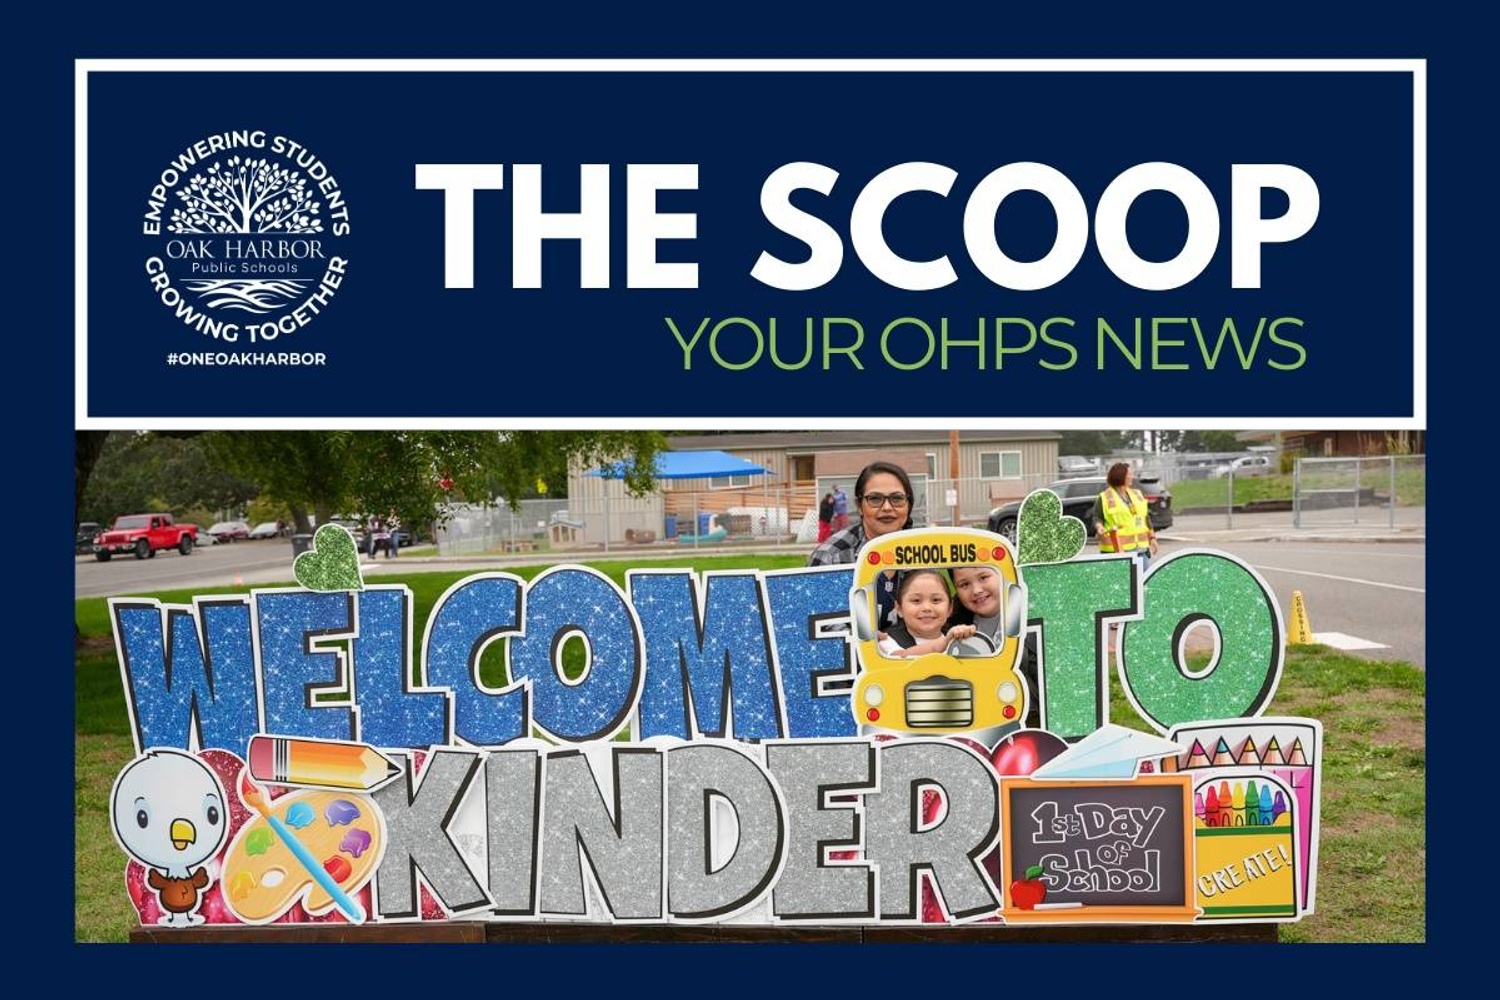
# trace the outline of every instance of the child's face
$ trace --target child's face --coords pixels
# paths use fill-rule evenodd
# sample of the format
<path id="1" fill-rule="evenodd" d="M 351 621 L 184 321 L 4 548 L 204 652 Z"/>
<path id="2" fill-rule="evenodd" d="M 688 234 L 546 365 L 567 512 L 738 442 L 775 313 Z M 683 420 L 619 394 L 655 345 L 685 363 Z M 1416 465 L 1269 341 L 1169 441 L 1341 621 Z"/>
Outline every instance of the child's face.
<path id="1" fill-rule="evenodd" d="M 951 602 L 946 586 L 935 576 L 925 573 L 909 581 L 902 593 L 899 602 L 902 620 L 913 636 L 923 639 L 939 638 L 943 633 L 943 627 L 951 612 Z"/>
<path id="2" fill-rule="evenodd" d="M 988 618 L 999 614 L 1001 581 L 997 573 L 989 567 L 954 569 L 953 574 L 955 591 L 961 603 L 977 616 Z"/>

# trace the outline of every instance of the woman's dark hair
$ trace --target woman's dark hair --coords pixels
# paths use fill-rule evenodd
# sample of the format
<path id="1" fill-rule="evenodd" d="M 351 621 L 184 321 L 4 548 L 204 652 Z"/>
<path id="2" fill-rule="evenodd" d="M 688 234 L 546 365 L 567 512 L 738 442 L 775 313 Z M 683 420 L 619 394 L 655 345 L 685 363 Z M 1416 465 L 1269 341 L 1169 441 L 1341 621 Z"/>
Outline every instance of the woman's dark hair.
<path id="1" fill-rule="evenodd" d="M 1127 463 L 1121 462 L 1113 464 L 1108 470 L 1107 475 L 1107 482 L 1112 487 L 1118 488 L 1124 486 L 1130 469 Z"/>
<path id="2" fill-rule="evenodd" d="M 905 470 L 899 466 L 885 461 L 877 461 L 866 465 L 857 478 L 854 488 L 856 502 L 863 502 L 866 483 L 872 475 L 885 474 L 893 476 L 899 480 L 908 499 L 907 507 L 908 513 L 902 529 L 910 529 L 913 525 L 911 514 L 915 499 L 913 488 L 909 477 Z"/>

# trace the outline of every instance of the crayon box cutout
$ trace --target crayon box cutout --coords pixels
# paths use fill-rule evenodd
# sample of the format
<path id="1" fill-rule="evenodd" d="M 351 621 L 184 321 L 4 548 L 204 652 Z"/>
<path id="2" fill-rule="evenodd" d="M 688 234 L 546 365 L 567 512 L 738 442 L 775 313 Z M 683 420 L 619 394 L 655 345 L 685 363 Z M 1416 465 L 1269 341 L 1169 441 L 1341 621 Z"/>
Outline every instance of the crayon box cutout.
<path id="1" fill-rule="evenodd" d="M 1266 772 L 1237 773 L 1231 778 L 1224 773 L 1204 779 L 1195 789 L 1196 902 L 1203 912 L 1201 919 L 1243 922 L 1297 919 L 1302 915 L 1298 837 L 1295 816 L 1297 805 L 1290 789 Z"/>
<path id="2" fill-rule="evenodd" d="M 1267 771 L 1288 789 L 1287 801 L 1297 803 L 1293 821 L 1297 839 L 1301 912 L 1314 913 L 1316 898 L 1322 756 L 1322 725 L 1318 720 L 1301 717 L 1264 717 L 1253 719 L 1235 719 L 1188 724 L 1174 728 L 1168 737 L 1189 750 L 1179 757 L 1162 759 L 1162 769 L 1168 773 L 1185 771 L 1193 775 L 1195 785 L 1211 776 L 1214 780 L 1244 781 Z"/>

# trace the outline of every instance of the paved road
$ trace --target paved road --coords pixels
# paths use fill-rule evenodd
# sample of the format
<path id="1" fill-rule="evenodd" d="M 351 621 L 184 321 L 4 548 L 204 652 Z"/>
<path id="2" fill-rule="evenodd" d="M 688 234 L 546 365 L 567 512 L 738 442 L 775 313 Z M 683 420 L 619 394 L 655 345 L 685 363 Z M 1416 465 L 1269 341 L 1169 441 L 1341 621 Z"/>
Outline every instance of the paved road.
<path id="1" fill-rule="evenodd" d="M 1401 659 L 1425 666 L 1425 547 L 1424 543 L 1255 541 L 1230 537 L 1235 533 L 1200 534 L 1194 544 L 1175 538 L 1176 529 L 1162 534 L 1164 552 L 1199 546 L 1229 551 L 1253 565 L 1270 584 L 1289 619 L 1293 589 L 1302 591 L 1314 632 L 1340 632 L 1389 647 L 1353 653 L 1377 659 Z M 79 597 L 140 593 L 169 589 L 197 590 L 217 586 L 250 586 L 291 581 L 291 543 L 279 540 L 207 547 L 186 558 L 166 552 L 151 560 L 117 559 L 101 564 L 86 556 L 76 560 L 75 593 Z M 365 562 L 368 580 L 393 571 L 478 571 L 503 565 L 494 560 L 451 561 L 423 558 L 434 550 L 419 548 L 403 558 Z M 685 563 L 691 556 L 678 548 L 659 553 L 661 559 Z M 615 558 L 645 558 L 640 553 Z"/>
<path id="2" fill-rule="evenodd" d="M 130 556 L 117 556 L 107 563 L 100 563 L 91 556 L 77 557 L 75 564 L 75 597 L 108 596 L 174 589 L 192 589 L 291 580 L 292 547 L 289 540 L 261 540 L 201 547 L 185 558 L 174 551 L 158 553 L 154 559 L 137 560 Z"/>
<path id="3" fill-rule="evenodd" d="M 1337 632 L 1386 645 L 1386 649 L 1350 650 L 1352 655 L 1388 660 L 1404 660 L 1425 667 L 1425 544 L 1374 542 L 1305 543 L 1281 541 L 1245 541 L 1219 540 L 1208 546 L 1235 554 L 1256 568 L 1274 591 L 1289 625 L 1293 590 L 1301 590 L 1314 633 Z M 1193 546 L 1174 541 L 1164 532 L 1164 553 Z"/>

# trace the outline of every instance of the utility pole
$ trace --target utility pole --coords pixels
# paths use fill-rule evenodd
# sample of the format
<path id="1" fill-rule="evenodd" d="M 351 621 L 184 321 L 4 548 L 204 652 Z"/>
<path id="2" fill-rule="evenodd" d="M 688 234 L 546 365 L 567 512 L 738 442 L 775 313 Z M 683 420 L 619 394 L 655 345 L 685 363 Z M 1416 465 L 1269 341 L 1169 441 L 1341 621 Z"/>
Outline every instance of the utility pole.
<path id="1" fill-rule="evenodd" d="M 952 523 L 954 527 L 960 526 L 960 506 L 959 497 L 960 487 L 959 432 L 951 429 L 949 433 L 951 491 L 949 495 L 951 499 L 952 513 Z"/>

